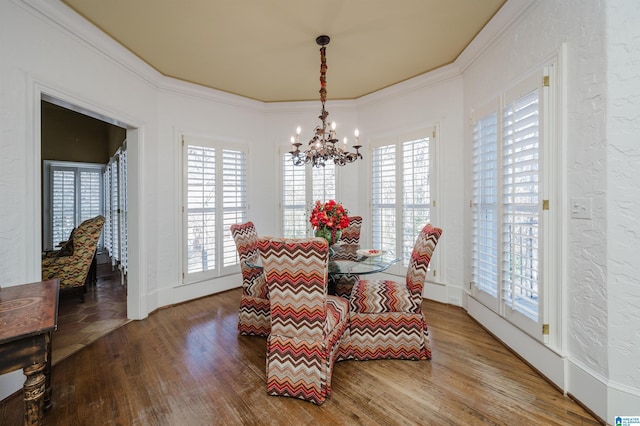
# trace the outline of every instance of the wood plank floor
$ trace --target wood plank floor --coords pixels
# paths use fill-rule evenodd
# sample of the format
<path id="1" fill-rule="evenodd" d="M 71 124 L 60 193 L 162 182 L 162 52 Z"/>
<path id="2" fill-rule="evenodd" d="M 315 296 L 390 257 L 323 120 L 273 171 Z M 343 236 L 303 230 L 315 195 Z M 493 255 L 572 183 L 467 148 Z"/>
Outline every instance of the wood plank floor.
<path id="1" fill-rule="evenodd" d="M 52 374 L 54 408 L 44 416 L 46 425 L 228 425 L 232 424 L 279 425 L 299 424 L 328 425 L 344 424 L 387 425 L 598 425 L 598 421 L 573 401 L 563 395 L 485 331 L 460 308 L 427 301 L 422 305 L 432 332 L 433 361 L 382 360 L 361 362 L 345 361 L 336 364 L 332 381 L 333 395 L 321 406 L 290 398 L 267 396 L 265 388 L 265 338 L 238 336 L 236 329 L 240 290 L 236 289 L 158 311 L 142 321 L 132 321 L 54 365 Z M 21 396 L 17 395 L 0 402 L 0 425 L 20 425 L 23 417 Z"/>

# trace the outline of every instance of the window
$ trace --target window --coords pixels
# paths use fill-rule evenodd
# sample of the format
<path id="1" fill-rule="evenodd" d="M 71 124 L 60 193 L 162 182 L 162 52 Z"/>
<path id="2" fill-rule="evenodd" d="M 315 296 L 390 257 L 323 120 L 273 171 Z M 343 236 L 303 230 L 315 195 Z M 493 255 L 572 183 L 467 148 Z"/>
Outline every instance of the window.
<path id="1" fill-rule="evenodd" d="M 103 214 L 102 181 L 102 173 L 104 166 L 99 164 L 66 162 L 58 161 L 44 161 L 45 191 L 44 213 L 45 223 L 45 240 L 42 245 L 46 248 L 53 249 L 61 242 L 68 240 L 73 229 L 85 220 Z"/>
<path id="2" fill-rule="evenodd" d="M 497 124 L 497 114 L 493 112 L 474 122 L 473 135 L 474 140 L 473 151 L 473 280 L 477 287 L 493 297 L 497 297 L 498 257 L 497 208 Z"/>
<path id="3" fill-rule="evenodd" d="M 539 186 L 539 94 L 537 88 L 524 95 L 509 102 L 503 109 L 502 190 L 502 217 L 503 250 L 502 273 L 504 299 L 507 306 L 525 315 L 535 321 L 538 319 L 539 245 L 539 211 L 540 207 Z"/>
<path id="4" fill-rule="evenodd" d="M 432 186 L 431 181 L 431 156 L 433 138 L 428 136 L 436 133 L 432 131 L 423 131 L 397 138 L 393 141 L 386 141 L 374 147 L 372 153 L 372 235 L 373 247 L 394 252 L 403 259 L 401 265 L 395 265 L 394 273 L 403 274 L 408 263 L 417 236 L 423 227 L 431 221 Z M 435 269 L 431 267 L 430 278 L 434 277 Z"/>
<path id="5" fill-rule="evenodd" d="M 106 166 L 103 177 L 104 183 L 104 196 L 105 204 L 104 209 L 105 223 L 103 232 L 105 249 L 109 252 L 113 266 L 117 265 L 125 276 L 128 270 L 127 253 L 127 165 L 126 142 L 119 148 Z"/>
<path id="6" fill-rule="evenodd" d="M 185 176 L 185 189 L 184 228 L 185 237 L 184 260 L 185 282 L 194 282 L 221 276 L 238 270 L 239 261 L 235 244 L 229 230 L 231 224 L 246 222 L 247 218 L 246 174 L 247 170 L 246 159 L 246 150 L 213 141 L 208 139 L 184 136 L 183 141 Z"/>
<path id="7" fill-rule="evenodd" d="M 336 198 L 336 167 L 332 162 L 328 162 L 325 167 L 297 166 L 293 165 L 290 154 L 286 153 L 282 155 L 282 200 L 283 220 L 282 224 L 284 238 L 302 238 L 308 236 L 311 228 L 308 219 L 313 204 L 316 200 L 325 201 Z"/>
<path id="8" fill-rule="evenodd" d="M 472 275 L 476 298 L 533 336 L 541 338 L 542 307 L 540 298 L 542 283 L 541 215 L 542 211 L 541 162 L 542 148 L 541 131 L 543 123 L 542 105 L 544 101 L 542 73 L 538 73 L 502 95 L 500 101 L 476 111 L 473 123 L 473 205 Z"/>

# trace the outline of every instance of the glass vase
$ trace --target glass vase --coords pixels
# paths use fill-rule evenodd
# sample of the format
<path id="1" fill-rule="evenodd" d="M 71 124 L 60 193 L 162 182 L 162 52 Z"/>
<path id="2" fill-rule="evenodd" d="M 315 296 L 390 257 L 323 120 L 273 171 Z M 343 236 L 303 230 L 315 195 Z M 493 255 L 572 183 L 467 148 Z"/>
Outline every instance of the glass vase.
<path id="1" fill-rule="evenodd" d="M 330 247 L 337 242 L 340 238 L 341 234 L 341 230 L 332 230 L 328 228 L 324 227 L 319 227 L 315 232 L 315 237 L 320 237 L 326 239 Z"/>

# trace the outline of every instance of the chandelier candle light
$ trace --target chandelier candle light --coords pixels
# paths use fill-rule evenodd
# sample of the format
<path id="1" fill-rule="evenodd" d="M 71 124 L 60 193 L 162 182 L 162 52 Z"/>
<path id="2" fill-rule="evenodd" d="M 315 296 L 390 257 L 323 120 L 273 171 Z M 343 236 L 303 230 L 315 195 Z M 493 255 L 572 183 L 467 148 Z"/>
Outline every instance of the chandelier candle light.
<path id="1" fill-rule="evenodd" d="M 353 147 L 356 151 L 352 152 L 347 151 L 347 145 L 348 141 L 345 136 L 341 147 L 335 133 L 336 123 L 332 122 L 330 126 L 327 125 L 327 116 L 330 114 L 325 110 L 326 93 L 326 72 L 327 68 L 326 59 L 326 46 L 330 40 L 330 36 L 322 35 L 316 38 L 316 43 L 321 46 L 320 50 L 321 56 L 320 79 L 321 87 L 319 92 L 322 105 L 321 115 L 319 117 L 322 123 L 315 128 L 315 134 L 308 144 L 308 149 L 301 152 L 299 148 L 301 145 L 299 138 L 302 129 L 298 126 L 296 130 L 296 136 L 291 138 L 292 149 L 290 152 L 292 159 L 294 165 L 299 165 L 310 164 L 316 167 L 324 167 L 327 161 L 333 160 L 334 164 L 341 166 L 363 158 L 359 151 L 362 146 L 359 143 L 359 132 L 357 128 L 355 131 L 355 142 Z"/>

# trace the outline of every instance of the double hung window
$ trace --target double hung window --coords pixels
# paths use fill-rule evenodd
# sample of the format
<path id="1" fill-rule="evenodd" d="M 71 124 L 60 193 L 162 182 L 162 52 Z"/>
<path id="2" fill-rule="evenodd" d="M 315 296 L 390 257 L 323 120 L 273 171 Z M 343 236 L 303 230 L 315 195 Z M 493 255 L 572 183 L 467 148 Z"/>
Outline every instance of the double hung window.
<path id="1" fill-rule="evenodd" d="M 222 143 L 209 139 L 183 135 L 183 153 L 185 177 L 184 186 L 184 242 L 183 252 L 184 266 L 184 282 L 195 282 L 237 272 L 239 263 L 235 245 L 228 228 L 233 224 L 245 222 L 247 218 L 247 188 L 246 184 L 247 164 L 247 152 L 244 146 Z"/>
<path id="2" fill-rule="evenodd" d="M 127 254 L 127 164 L 126 143 L 118 149 L 105 168 L 103 176 L 104 184 L 104 209 L 105 223 L 103 232 L 104 244 L 111 258 L 112 265 L 118 265 L 125 275 L 128 269 Z"/>
<path id="3" fill-rule="evenodd" d="M 423 227 L 432 220 L 432 187 L 431 176 L 435 129 L 421 131 L 377 143 L 372 149 L 372 247 L 395 252 L 403 261 L 389 269 L 395 273 L 404 274 L 417 236 Z M 432 263 L 428 278 L 433 279 L 436 273 Z"/>
<path id="4" fill-rule="evenodd" d="M 542 339 L 543 304 L 541 296 L 543 292 L 543 241 L 544 212 L 548 207 L 548 201 L 543 200 L 543 168 L 545 111 L 544 105 L 550 102 L 544 82 L 550 81 L 541 71 L 508 91 L 493 103 L 474 111 L 473 127 L 472 276 L 474 297 L 534 337 Z"/>
<path id="5" fill-rule="evenodd" d="M 102 192 L 103 188 L 102 177 L 104 165 L 100 164 L 53 161 L 44 161 L 45 191 L 44 214 L 46 231 L 43 246 L 51 250 L 62 242 L 68 240 L 73 229 L 83 221 L 103 213 L 103 203 Z"/>
<path id="6" fill-rule="evenodd" d="M 286 153 L 281 156 L 282 174 L 282 213 L 283 220 L 282 224 L 284 238 L 302 238 L 309 235 L 311 228 L 309 221 L 309 215 L 315 201 L 319 200 L 323 202 L 336 198 L 336 167 L 332 162 L 328 162 L 325 167 L 297 166 L 293 165 L 290 154 Z"/>

